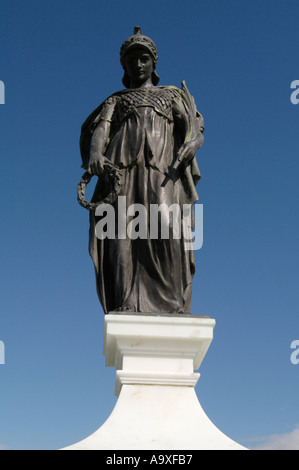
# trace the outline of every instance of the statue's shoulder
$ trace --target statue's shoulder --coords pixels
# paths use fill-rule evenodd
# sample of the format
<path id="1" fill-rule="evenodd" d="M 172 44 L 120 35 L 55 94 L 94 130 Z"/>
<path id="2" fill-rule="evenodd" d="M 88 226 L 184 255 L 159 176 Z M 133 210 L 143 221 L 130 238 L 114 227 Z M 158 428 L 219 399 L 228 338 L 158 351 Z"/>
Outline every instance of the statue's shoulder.
<path id="1" fill-rule="evenodd" d="M 116 92 L 109 96 L 99 105 L 97 107 L 94 111 L 90 114 L 89 115 L 82 125 L 82 131 L 84 131 L 90 128 L 99 118 L 102 114 L 106 112 L 105 110 L 111 106 L 115 105 L 119 95 L 122 92 Z"/>
<path id="2" fill-rule="evenodd" d="M 156 89 L 163 91 L 169 91 L 173 93 L 174 94 L 178 94 L 182 91 L 179 88 L 173 85 L 169 85 L 167 86 L 157 86 Z"/>
<path id="3" fill-rule="evenodd" d="M 171 85 L 168 85 L 164 86 L 156 86 L 154 89 L 156 94 L 167 101 L 168 102 L 175 102 L 182 101 L 182 90 L 177 87 L 178 86 Z"/>
<path id="4" fill-rule="evenodd" d="M 178 87 L 173 85 L 166 86 L 162 86 L 156 87 L 162 90 L 166 90 L 172 93 L 174 97 L 176 97 L 180 99 L 185 99 L 190 96 L 190 93 L 186 85 L 185 81 L 184 80 L 181 84 L 181 88 Z"/>
<path id="5" fill-rule="evenodd" d="M 163 85 L 155 87 L 158 89 L 164 89 L 175 90 L 179 90 L 179 88 L 173 85 Z"/>

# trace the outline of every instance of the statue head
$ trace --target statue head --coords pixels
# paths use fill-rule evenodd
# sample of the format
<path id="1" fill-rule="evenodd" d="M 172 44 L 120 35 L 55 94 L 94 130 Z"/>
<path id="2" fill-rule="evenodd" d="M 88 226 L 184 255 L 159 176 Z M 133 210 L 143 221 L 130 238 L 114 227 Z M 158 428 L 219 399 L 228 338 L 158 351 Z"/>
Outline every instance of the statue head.
<path id="1" fill-rule="evenodd" d="M 122 82 L 127 89 L 130 85 L 129 78 L 126 69 L 126 55 L 135 48 L 141 48 L 145 49 L 147 53 L 149 53 L 153 61 L 153 66 L 152 81 L 154 85 L 158 84 L 160 79 L 156 72 L 156 64 L 158 60 L 157 48 L 155 44 L 152 39 L 142 34 L 139 26 L 134 27 L 134 35 L 127 38 L 124 42 L 121 47 L 120 54 L 120 60 L 125 72 Z"/>

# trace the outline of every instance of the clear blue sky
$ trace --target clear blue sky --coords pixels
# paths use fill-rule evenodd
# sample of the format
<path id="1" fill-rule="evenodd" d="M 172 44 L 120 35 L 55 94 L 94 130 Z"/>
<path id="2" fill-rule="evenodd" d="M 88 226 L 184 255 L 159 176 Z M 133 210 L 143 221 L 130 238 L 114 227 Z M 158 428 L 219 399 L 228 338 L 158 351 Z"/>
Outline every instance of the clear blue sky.
<path id="1" fill-rule="evenodd" d="M 201 202 L 204 206 L 204 247 L 196 253 L 197 264 L 192 312 L 216 318 L 215 338 L 203 363 L 197 391 L 202 406 L 215 425 L 232 438 L 249 447 L 274 440 L 268 437 L 276 433 L 278 445 L 283 439 L 290 448 L 299 437 L 296 430 L 299 423 L 298 390 L 299 367 L 290 362 L 290 343 L 299 338 L 299 261 L 298 250 L 299 228 L 298 207 L 299 141 L 298 137 L 299 107 L 290 103 L 291 82 L 298 79 L 298 26 L 299 4 L 297 0 L 210 0 L 160 1 L 44 0 L 2 0 L 0 20 L 0 79 L 5 83 L 6 104 L 0 106 L 1 203 L 0 340 L 6 344 L 6 365 L 0 365 L 0 449 L 57 449 L 81 440 L 97 429 L 109 415 L 114 405 L 114 369 L 106 369 L 103 353 L 103 314 L 96 295 L 93 267 L 88 255 L 88 213 L 76 203 L 76 186 L 82 174 L 78 144 L 81 125 L 89 113 L 110 94 L 123 88 L 119 51 L 121 45 L 137 25 L 156 42 L 159 54 L 158 71 L 163 85 L 177 85 L 185 79 L 206 122 L 205 145 L 197 155 L 203 178 L 198 187 Z"/>

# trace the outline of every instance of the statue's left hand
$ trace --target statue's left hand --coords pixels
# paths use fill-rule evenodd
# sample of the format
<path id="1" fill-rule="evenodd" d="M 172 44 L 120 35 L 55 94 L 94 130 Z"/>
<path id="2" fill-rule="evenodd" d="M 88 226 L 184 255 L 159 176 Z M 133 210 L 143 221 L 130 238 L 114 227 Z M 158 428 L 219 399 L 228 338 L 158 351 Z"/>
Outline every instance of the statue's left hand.
<path id="1" fill-rule="evenodd" d="M 183 163 L 187 163 L 192 160 L 195 156 L 197 148 L 196 143 L 196 141 L 191 141 L 183 144 L 180 148 L 177 155 L 177 159 L 173 166 L 174 169 L 176 169 Z"/>

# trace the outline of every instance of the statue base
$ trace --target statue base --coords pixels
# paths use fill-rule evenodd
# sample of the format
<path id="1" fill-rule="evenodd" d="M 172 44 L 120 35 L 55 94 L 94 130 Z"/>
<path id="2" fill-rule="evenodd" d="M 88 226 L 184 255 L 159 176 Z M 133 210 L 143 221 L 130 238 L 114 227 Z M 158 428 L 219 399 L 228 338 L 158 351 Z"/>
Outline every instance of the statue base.
<path id="1" fill-rule="evenodd" d="M 113 312 L 105 316 L 104 352 L 107 366 L 116 367 L 116 383 L 115 392 L 118 398 L 115 408 L 109 418 L 95 433 L 83 440 L 62 450 L 217 450 L 239 450 L 246 449 L 222 433 L 209 419 L 204 412 L 197 398 L 194 388 L 200 375 L 195 372 L 200 366 L 213 338 L 215 320 L 205 317 L 191 315 L 118 313 Z"/>

